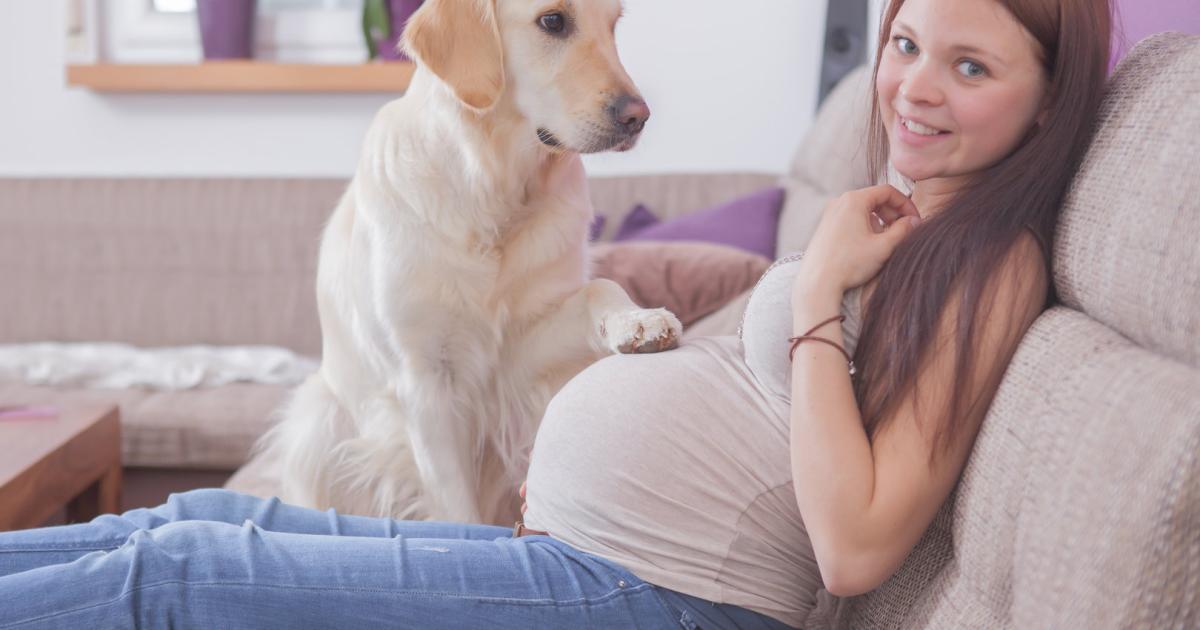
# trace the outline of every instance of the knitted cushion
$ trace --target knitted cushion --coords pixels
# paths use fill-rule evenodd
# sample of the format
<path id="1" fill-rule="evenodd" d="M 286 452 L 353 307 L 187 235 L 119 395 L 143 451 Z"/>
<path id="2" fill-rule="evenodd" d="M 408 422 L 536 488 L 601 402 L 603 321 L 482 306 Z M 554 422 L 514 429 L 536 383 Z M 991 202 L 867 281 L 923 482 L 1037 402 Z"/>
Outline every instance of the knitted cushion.
<path id="1" fill-rule="evenodd" d="M 1164 34 L 1142 41 L 1117 69 L 1101 112 L 1099 130 L 1064 207 L 1055 249 L 1055 282 L 1064 303 L 1089 315 L 1148 348 L 1194 365 L 1200 363 L 1200 230 L 1200 177 L 1196 172 L 1200 150 L 1200 36 Z"/>
<path id="2" fill-rule="evenodd" d="M 870 186 L 872 182 L 867 175 L 867 152 L 866 135 L 871 96 L 871 70 L 865 65 L 852 71 L 843 78 L 827 98 L 799 146 L 790 169 L 781 182 L 787 194 L 779 225 L 776 259 L 804 249 L 816 228 L 825 206 L 835 197 L 847 191 Z"/>

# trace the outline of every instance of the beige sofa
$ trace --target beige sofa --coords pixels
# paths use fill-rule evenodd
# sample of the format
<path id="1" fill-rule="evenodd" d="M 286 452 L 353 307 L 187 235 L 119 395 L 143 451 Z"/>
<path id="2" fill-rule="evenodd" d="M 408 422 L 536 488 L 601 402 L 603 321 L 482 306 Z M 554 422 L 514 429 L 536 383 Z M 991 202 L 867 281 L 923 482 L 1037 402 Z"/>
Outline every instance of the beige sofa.
<path id="1" fill-rule="evenodd" d="M 284 347 L 307 357 L 320 354 L 320 336 L 315 307 L 314 282 L 319 232 L 345 186 L 345 180 L 131 179 L 0 179 L 0 293 L 5 299 L 0 324 L 0 344 L 48 341 L 114 341 L 142 346 L 263 344 Z M 76 401 L 111 401 L 121 406 L 126 507 L 157 504 L 170 492 L 221 485 L 247 460 L 250 447 L 269 425 L 269 415 L 287 390 L 279 385 L 241 384 L 176 392 L 40 387 L 0 379 L 0 404 L 69 404 Z M 597 206 L 614 215 L 607 228 L 610 237 L 620 219 L 635 203 L 644 202 L 665 218 L 706 207 L 775 184 L 779 176 L 758 174 L 717 174 L 594 179 L 592 191 Z"/>
<path id="2" fill-rule="evenodd" d="M 961 483 L 900 572 L 872 594 L 840 602 L 827 597 L 812 625 L 845 627 L 1012 628 L 1200 627 L 1200 245 L 1200 178 L 1193 170 L 1200 158 L 1200 37 L 1161 36 L 1141 44 L 1120 67 L 1107 99 L 1100 131 L 1068 201 L 1056 244 L 1055 281 L 1063 302 L 1038 319 L 1009 370 Z M 262 343 L 314 355 L 319 346 L 312 287 L 318 231 L 345 183 L 310 180 L 0 180 L 0 287 L 6 298 L 0 341 L 109 339 L 145 345 Z M 100 398 L 119 400 L 124 414 L 124 456 L 133 473 L 178 490 L 201 481 L 180 471 L 210 470 L 216 486 L 241 464 L 283 392 L 277 387 L 244 385 L 180 393 L 63 391 L 0 383 L 0 403 Z M 864 119 L 866 74 L 859 70 L 830 96 L 785 179 L 789 192 L 780 232 L 779 255 L 802 248 L 829 196 L 866 184 L 860 121 Z M 670 216 L 759 189 L 778 179 L 770 175 L 698 175 L 594 180 L 593 191 L 598 210 L 619 215 L 639 200 Z M 693 327 L 687 335 L 733 333 L 741 312 L 737 301 Z M 258 461 L 228 483 L 239 490 L 270 492 L 270 468 Z"/>

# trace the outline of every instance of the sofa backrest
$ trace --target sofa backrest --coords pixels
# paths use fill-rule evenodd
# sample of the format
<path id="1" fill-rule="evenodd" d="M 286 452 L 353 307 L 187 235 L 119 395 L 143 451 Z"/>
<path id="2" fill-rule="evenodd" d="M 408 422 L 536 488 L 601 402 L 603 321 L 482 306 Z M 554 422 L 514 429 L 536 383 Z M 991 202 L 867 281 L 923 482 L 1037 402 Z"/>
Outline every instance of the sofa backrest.
<path id="1" fill-rule="evenodd" d="M 779 179 L 776 175 L 757 173 L 688 173 L 639 176 L 597 177 L 591 179 L 589 185 L 596 214 L 608 217 L 599 240 L 611 240 L 625 218 L 637 204 L 643 204 L 658 218 L 666 220 L 711 207 L 777 185 Z"/>
<path id="2" fill-rule="evenodd" d="M 874 182 L 869 178 L 867 134 L 872 95 L 871 88 L 872 73 L 869 65 L 862 65 L 848 73 L 831 92 L 819 109 L 812 124 L 799 144 L 789 169 L 780 182 L 786 191 L 785 204 L 781 213 L 776 252 L 781 257 L 803 250 L 815 231 L 824 208 L 835 197 L 845 192 L 871 186 Z"/>
<path id="3" fill-rule="evenodd" d="M 312 357 L 320 354 L 320 335 L 315 300 L 315 278 L 320 232 L 347 184 L 342 179 L 0 179 L 0 343 L 51 341 L 115 341 L 143 346 L 263 344 L 281 346 Z M 591 181 L 596 211 L 622 216 L 637 202 L 647 203 L 663 218 L 722 202 L 776 183 L 774 175 L 718 174 L 600 178 Z M 616 228 L 617 220 L 609 219 L 608 231 Z"/>
<path id="4" fill-rule="evenodd" d="M 1065 203 L 1054 248 L 1054 281 L 1062 302 L 1039 318 L 1022 343 L 991 408 L 959 486 L 899 572 L 873 593 L 842 602 L 839 625 L 850 628 L 1200 628 L 1200 179 L 1195 170 L 1200 161 L 1200 37 L 1166 33 L 1140 43 L 1115 71 L 1102 108 L 1097 134 Z"/>
<path id="5" fill-rule="evenodd" d="M 314 283 L 320 229 L 346 185 L 339 180 L 133 179 L 0 179 L 0 295 L 4 295 L 4 315 L 0 320 L 0 343 L 51 341 L 113 341 L 145 346 L 201 344 L 262 344 L 282 346 L 309 355 L 320 354 Z"/>

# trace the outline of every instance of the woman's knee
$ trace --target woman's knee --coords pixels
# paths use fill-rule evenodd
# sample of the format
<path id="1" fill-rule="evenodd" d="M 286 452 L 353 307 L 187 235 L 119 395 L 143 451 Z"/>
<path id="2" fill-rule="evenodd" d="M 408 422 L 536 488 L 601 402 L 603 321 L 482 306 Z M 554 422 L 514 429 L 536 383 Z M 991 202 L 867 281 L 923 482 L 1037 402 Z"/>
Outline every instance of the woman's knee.
<path id="1" fill-rule="evenodd" d="M 242 528 L 236 525 L 206 521 L 180 521 L 166 524 L 151 530 L 138 530 L 131 535 L 125 544 L 113 553 L 123 554 L 135 574 L 155 580 L 187 580 L 209 577 L 211 565 L 215 564 L 221 553 L 232 549 L 237 543 L 238 535 Z"/>
<path id="2" fill-rule="evenodd" d="M 225 496 L 227 492 L 217 489 L 202 489 L 170 494 L 165 503 L 152 507 L 135 508 L 118 515 L 102 515 L 97 521 L 119 523 L 128 529 L 130 534 L 135 530 L 150 530 L 175 522 L 195 520 L 214 520 L 218 514 L 229 512 L 230 497 Z"/>
<path id="3" fill-rule="evenodd" d="M 213 505 L 220 505 L 236 498 L 239 494 L 219 488 L 200 488 L 176 493 L 172 493 L 168 496 L 167 503 L 180 505 L 195 509 Z"/>
<path id="4" fill-rule="evenodd" d="M 202 488 L 179 493 L 170 494 L 166 503 L 156 510 L 170 522 L 187 521 L 216 521 L 234 523 L 239 523 L 251 513 L 264 501 L 256 497 L 218 488 Z"/>
<path id="5" fill-rule="evenodd" d="M 130 537 L 128 544 L 135 546 L 139 544 L 157 547 L 170 553 L 189 552 L 198 548 L 211 547 L 219 543 L 219 539 L 233 535 L 239 527 L 231 524 L 200 520 L 188 520 L 169 523 L 152 530 L 140 530 Z"/>

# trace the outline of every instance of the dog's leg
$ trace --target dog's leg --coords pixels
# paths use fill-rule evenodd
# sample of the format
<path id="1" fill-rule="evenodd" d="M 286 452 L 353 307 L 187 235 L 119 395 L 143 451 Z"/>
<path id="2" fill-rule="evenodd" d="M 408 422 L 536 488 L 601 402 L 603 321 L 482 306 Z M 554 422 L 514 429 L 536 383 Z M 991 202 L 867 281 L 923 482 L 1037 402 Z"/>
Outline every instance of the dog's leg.
<path id="1" fill-rule="evenodd" d="M 440 388 L 438 392 L 427 392 L 421 403 L 408 405 L 410 420 L 406 425 L 413 455 L 432 516 L 438 520 L 472 523 L 481 523 L 481 518 L 475 490 L 480 457 L 476 443 L 474 425 L 480 420 L 468 416 L 450 400 L 455 393 Z"/>
<path id="2" fill-rule="evenodd" d="M 563 365 L 586 363 L 610 353 L 645 353 L 662 351 L 675 347 L 681 337 L 682 327 L 677 318 L 665 309 L 644 309 L 637 306 L 617 283 L 606 279 L 594 279 L 540 321 L 523 338 L 517 363 L 541 371 Z"/>
<path id="3" fill-rule="evenodd" d="M 480 424 L 488 421 L 494 412 L 487 403 L 492 399 L 488 366 L 494 362 L 478 355 L 487 352 L 485 343 L 471 338 L 472 334 L 456 335 L 452 331 L 471 330 L 464 325 L 428 322 L 420 339 L 411 338 L 400 377 L 396 383 L 397 395 L 406 416 L 404 427 L 409 439 L 413 460 L 420 476 L 430 516 L 437 520 L 479 523 L 481 517 L 476 492 L 483 446 L 480 440 Z"/>

